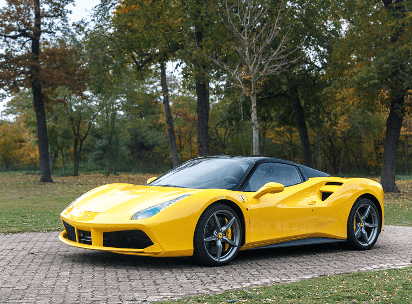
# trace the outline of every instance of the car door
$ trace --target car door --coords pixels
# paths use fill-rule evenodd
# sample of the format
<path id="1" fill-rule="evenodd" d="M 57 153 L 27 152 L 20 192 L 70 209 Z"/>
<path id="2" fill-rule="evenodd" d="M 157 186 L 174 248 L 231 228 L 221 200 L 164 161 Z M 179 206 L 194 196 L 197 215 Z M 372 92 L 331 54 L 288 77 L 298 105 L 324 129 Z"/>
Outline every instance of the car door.
<path id="1" fill-rule="evenodd" d="M 252 193 L 256 192 L 259 188 L 269 182 L 274 182 L 282 184 L 286 187 L 282 192 L 273 194 L 269 193 L 264 195 L 258 199 L 253 198 L 253 194 L 248 196 L 249 200 L 250 219 L 249 242 L 263 245 L 273 243 L 291 240 L 310 234 L 313 230 L 313 217 L 311 203 L 315 198 L 315 191 L 316 187 L 306 187 L 299 170 L 296 166 L 280 163 L 262 163 L 256 169 L 250 178 L 245 190 Z"/>

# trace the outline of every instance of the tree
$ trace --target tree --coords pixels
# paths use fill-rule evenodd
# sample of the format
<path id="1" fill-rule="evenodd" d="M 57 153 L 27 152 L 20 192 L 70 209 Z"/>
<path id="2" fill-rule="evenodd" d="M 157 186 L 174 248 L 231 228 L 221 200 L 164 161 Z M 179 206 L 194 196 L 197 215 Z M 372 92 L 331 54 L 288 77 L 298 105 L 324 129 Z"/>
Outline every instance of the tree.
<path id="1" fill-rule="evenodd" d="M 217 18 L 217 3 L 211 1 L 203 0 L 181 1 L 181 8 L 185 17 L 184 36 L 185 34 L 185 44 L 184 48 L 180 53 L 179 58 L 185 62 L 187 66 L 186 71 L 187 76 L 191 77 L 194 82 L 197 99 L 197 138 L 198 152 L 199 156 L 205 156 L 209 155 L 209 122 L 210 100 L 210 77 L 211 63 L 200 53 L 207 49 L 211 43 L 215 48 L 219 48 L 224 37 L 221 33 L 219 26 L 222 23 Z M 219 35 L 218 41 L 214 36 Z"/>
<path id="2" fill-rule="evenodd" d="M 392 51 L 389 55 L 392 62 L 389 76 L 386 82 L 390 86 L 391 92 L 390 110 L 386 125 L 385 147 L 383 157 L 383 159 L 381 183 L 385 192 L 399 192 L 395 182 L 396 164 L 398 147 L 401 128 L 405 111 L 405 100 L 409 91 L 412 87 L 410 80 L 411 69 L 405 63 L 403 56 L 411 58 L 410 46 L 411 40 L 408 41 L 408 36 L 405 32 L 411 25 L 409 19 L 410 6 L 409 2 L 400 0 L 393 1 L 383 0 L 384 8 L 385 13 L 390 16 L 390 23 L 394 23 L 394 28 L 390 35 L 389 51 Z M 405 46 L 409 46 L 409 50 L 404 50 Z"/>
<path id="3" fill-rule="evenodd" d="M 80 159 L 81 159 L 82 150 L 85 141 L 88 136 L 93 123 L 98 113 L 97 109 L 96 102 L 92 100 L 92 97 L 82 96 L 77 96 L 71 92 L 66 88 L 61 87 L 58 93 L 59 93 L 58 98 L 64 99 L 65 104 L 60 105 L 58 111 L 60 111 L 59 115 L 61 120 L 66 120 L 72 132 L 73 144 L 73 163 L 74 167 L 73 172 L 73 176 L 78 176 Z"/>
<path id="4" fill-rule="evenodd" d="M 149 2 L 142 0 L 127 0 L 117 7 L 116 16 L 113 21 L 116 32 L 115 36 L 121 46 L 120 50 L 125 51 L 128 56 L 130 61 L 134 63 L 138 72 L 148 68 L 154 64 L 160 65 L 160 82 L 162 90 L 162 96 L 173 163 L 173 166 L 177 166 L 179 162 L 173 118 L 170 108 L 169 97 L 169 91 L 166 76 L 166 64 L 175 54 L 181 47 L 182 41 L 179 33 L 181 28 L 179 12 L 172 1 L 153 1 Z"/>
<path id="5" fill-rule="evenodd" d="M 214 62 L 226 71 L 227 71 L 235 83 L 251 100 L 251 119 L 253 135 L 253 155 L 259 155 L 259 127 L 257 105 L 257 97 L 258 93 L 261 89 L 262 82 L 266 76 L 283 72 L 291 62 L 287 57 L 297 49 L 291 49 L 286 45 L 290 34 L 289 27 L 285 22 L 288 12 L 287 4 L 282 2 L 274 6 L 270 1 L 262 0 L 238 0 L 236 4 L 232 5 L 226 0 L 221 13 L 228 32 L 230 41 L 228 44 L 228 48 L 233 50 L 237 56 L 238 61 L 227 61 L 226 56 L 207 56 Z"/>
<path id="6" fill-rule="evenodd" d="M 72 0 L 7 0 L 7 5 L 0 10 L 0 35 L 3 39 L 0 43 L 0 48 L 4 50 L 0 55 L 0 65 L 2 72 L 0 78 L 0 87 L 9 91 L 18 91 L 23 87 L 31 87 L 33 98 L 33 103 L 37 121 L 38 143 L 41 174 L 40 182 L 52 182 L 49 160 L 46 115 L 44 105 L 44 96 L 42 91 L 43 81 L 41 78 L 41 72 L 43 65 L 41 58 L 41 38 L 43 34 L 55 34 L 62 31 L 67 23 L 67 11 L 66 6 L 74 1 Z M 31 43 L 31 50 L 26 47 L 26 43 Z"/>
<path id="7" fill-rule="evenodd" d="M 411 5 L 410 1 L 394 0 L 375 1 L 371 0 L 342 5 L 342 15 L 347 21 L 347 32 L 334 52 L 337 70 L 335 81 L 338 86 L 343 86 L 350 84 L 356 91 L 363 101 L 361 106 L 373 108 L 381 104 L 390 110 L 386 123 L 386 131 L 383 158 L 381 183 L 385 192 L 399 192 L 395 182 L 396 164 L 399 139 L 407 100 L 412 88 L 411 74 L 412 70 L 409 63 L 412 58 L 410 46 L 412 42 L 411 37 L 408 33 L 412 25 L 410 15 Z"/>
<path id="8" fill-rule="evenodd" d="M 38 159 L 38 151 L 35 147 L 34 141 L 30 133 L 24 128 L 24 124 L 20 121 L 12 122 L 5 121 L 0 123 L 0 163 L 8 169 L 10 169 L 14 165 L 20 164 L 21 165 L 33 163 Z"/>

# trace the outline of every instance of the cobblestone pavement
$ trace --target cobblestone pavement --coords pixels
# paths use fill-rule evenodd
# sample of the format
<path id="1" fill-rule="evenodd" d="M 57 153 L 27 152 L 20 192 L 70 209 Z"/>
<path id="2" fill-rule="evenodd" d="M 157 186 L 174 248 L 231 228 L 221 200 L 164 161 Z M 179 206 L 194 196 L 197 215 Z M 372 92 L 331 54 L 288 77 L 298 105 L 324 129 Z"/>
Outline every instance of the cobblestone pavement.
<path id="1" fill-rule="evenodd" d="M 402 267 L 412 265 L 412 227 L 385 226 L 384 230 L 374 248 L 369 251 L 350 251 L 336 244 L 253 250 L 240 252 L 235 261 L 226 266 L 211 268 L 198 266 L 189 258 L 154 258 L 129 256 L 79 249 L 68 246 L 58 241 L 58 232 L 42 233 L 10 234 L 0 235 L 0 303 L 142 303 L 201 294 L 245 287 L 281 283 L 322 276 L 363 271 Z"/>

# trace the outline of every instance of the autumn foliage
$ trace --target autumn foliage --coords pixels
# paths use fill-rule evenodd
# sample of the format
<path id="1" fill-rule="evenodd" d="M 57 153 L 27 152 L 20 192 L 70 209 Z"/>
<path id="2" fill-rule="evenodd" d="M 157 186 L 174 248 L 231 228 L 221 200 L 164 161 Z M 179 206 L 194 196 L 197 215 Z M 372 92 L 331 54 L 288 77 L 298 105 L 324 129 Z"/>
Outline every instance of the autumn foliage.
<path id="1" fill-rule="evenodd" d="M 4 122 L 0 122 L 0 164 L 8 169 L 17 165 L 28 165 L 37 163 L 39 155 L 34 136 L 25 129 L 23 123 L 3 121 Z"/>

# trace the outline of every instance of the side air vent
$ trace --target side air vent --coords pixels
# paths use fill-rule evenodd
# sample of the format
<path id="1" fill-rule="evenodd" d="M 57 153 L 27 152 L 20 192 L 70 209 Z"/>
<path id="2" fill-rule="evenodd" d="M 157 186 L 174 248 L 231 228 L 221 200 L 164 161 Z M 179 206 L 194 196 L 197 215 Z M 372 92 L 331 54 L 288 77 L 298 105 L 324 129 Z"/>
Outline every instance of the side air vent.
<path id="1" fill-rule="evenodd" d="M 343 183 L 339 182 L 326 182 L 324 186 L 320 187 L 319 192 L 320 190 L 320 196 L 322 200 L 323 201 L 324 201 L 330 197 L 333 193 L 339 190 Z"/>
<path id="2" fill-rule="evenodd" d="M 344 183 L 338 182 L 327 182 L 325 185 L 325 186 L 330 185 L 340 186 Z"/>
<path id="3" fill-rule="evenodd" d="M 322 201 L 324 201 L 333 193 L 331 192 L 321 192 L 322 194 Z"/>

